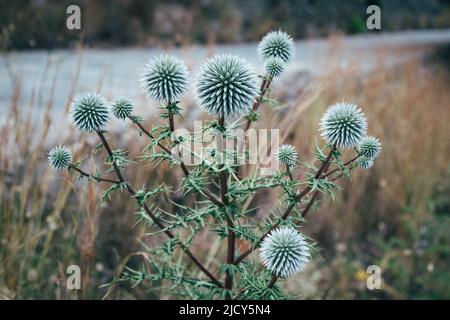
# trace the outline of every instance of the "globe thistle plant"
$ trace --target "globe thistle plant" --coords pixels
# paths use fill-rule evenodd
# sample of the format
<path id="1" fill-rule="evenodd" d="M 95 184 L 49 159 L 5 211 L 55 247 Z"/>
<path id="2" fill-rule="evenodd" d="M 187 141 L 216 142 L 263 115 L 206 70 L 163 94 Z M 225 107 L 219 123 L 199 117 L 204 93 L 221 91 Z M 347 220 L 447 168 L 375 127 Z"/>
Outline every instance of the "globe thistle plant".
<path id="1" fill-rule="evenodd" d="M 260 255 L 263 265 L 274 274 L 277 276 L 288 277 L 303 270 L 310 258 L 310 253 L 308 244 L 304 236 L 291 227 L 280 227 L 271 232 L 271 234 L 265 237 L 261 244 Z"/>
<path id="2" fill-rule="evenodd" d="M 201 67 L 195 83 L 195 95 L 200 107 L 216 117 L 191 135 L 185 135 L 178 129 L 182 110 L 178 99 L 187 91 L 188 80 L 186 68 L 182 61 L 170 55 L 162 55 L 151 60 L 142 75 L 142 84 L 147 94 L 162 103 L 159 122 L 149 129 L 143 117 L 134 115 L 132 102 L 126 98 L 118 98 L 110 107 L 102 96 L 94 93 L 79 94 L 71 104 L 70 117 L 75 127 L 83 131 L 95 131 L 100 144 L 96 146 L 93 155 L 102 157 L 104 161 L 91 171 L 82 167 L 82 160 L 73 163 L 71 150 L 64 146 L 53 147 L 48 154 L 49 165 L 59 170 L 67 168 L 70 173 L 86 179 L 88 183 L 102 183 L 105 187 L 100 201 L 106 201 L 119 192 L 127 193 L 132 204 L 123 207 L 138 208 L 139 222 L 150 228 L 148 234 L 158 235 L 158 239 L 144 249 L 151 263 L 138 270 L 133 270 L 131 266 L 119 278 L 136 284 L 136 274 L 141 279 L 154 279 L 174 296 L 178 295 L 184 299 L 281 299 L 290 298 L 280 288 L 272 291 L 277 281 L 303 270 L 311 258 L 309 240 L 296 230 L 306 223 L 306 215 L 317 206 L 316 201 L 326 195 L 334 198 L 339 190 L 338 179 L 349 176 L 358 166 L 367 170 L 381 151 L 380 140 L 366 135 L 367 127 L 365 116 L 355 104 L 341 103 L 330 106 L 320 120 L 320 134 L 327 142 L 313 147 L 314 158 L 307 162 L 299 162 L 296 148 L 288 144 L 279 145 L 274 156 L 283 167 L 281 172 L 272 171 L 264 165 L 247 167 L 253 160 L 264 161 L 266 152 L 257 146 L 267 136 L 255 135 L 250 130 L 253 123 L 259 119 L 260 106 L 278 104 L 266 96 L 274 79 L 282 73 L 287 61 L 293 57 L 294 47 L 292 37 L 281 31 L 274 31 L 266 35 L 259 44 L 258 51 L 264 62 L 265 74 L 260 80 L 246 61 L 234 55 L 217 55 L 206 61 Z M 115 144 L 113 136 L 105 131 L 111 113 L 118 119 L 130 119 L 137 128 L 143 147 L 129 149 L 121 138 L 119 150 Z M 131 173 L 150 163 L 157 170 L 179 170 L 183 176 L 180 184 L 165 185 L 170 179 L 157 179 L 139 188 L 140 179 Z M 226 254 L 220 255 L 211 263 L 204 263 L 192 241 L 198 232 L 206 232 L 208 237 L 217 237 L 217 241 Z M 270 188 L 277 193 L 278 199 L 270 204 L 270 214 L 265 217 L 255 217 L 255 223 L 248 223 L 248 213 L 257 211 L 261 204 L 253 195 Z M 265 272 L 248 259 L 257 249 Z M 172 189 L 184 197 L 188 195 L 189 201 L 174 201 Z M 347 152 L 341 152 L 340 147 L 353 147 L 354 154 L 347 160 Z M 295 165 L 299 167 L 303 175 L 293 175 Z M 166 211 L 176 205 L 176 215 Z M 224 119 L 244 114 L 246 118 L 232 119 Z M 179 259 L 178 254 L 185 254 L 184 259 Z M 135 155 L 135 149 L 143 150 Z"/>
<path id="3" fill-rule="evenodd" d="M 284 62 L 281 58 L 277 57 L 270 57 L 265 60 L 265 68 L 267 77 L 272 80 L 274 78 L 279 77 L 282 73 L 283 72 L 285 63 Z"/>
<path id="4" fill-rule="evenodd" d="M 165 54 L 151 60 L 146 66 L 141 79 L 142 85 L 146 93 L 152 98 L 158 101 L 165 102 L 174 102 L 180 98 L 186 91 L 187 87 L 187 79 L 188 73 L 185 64 L 179 59 L 174 56 Z"/>
<path id="5" fill-rule="evenodd" d="M 103 130 L 108 123 L 109 119 L 109 111 L 106 100 L 99 94 L 89 92 L 87 93 L 83 93 L 75 97 L 71 105 L 70 116 L 72 123 L 78 130 L 90 132 Z"/>
<path id="6" fill-rule="evenodd" d="M 275 154 L 278 160 L 279 161 L 289 167 L 291 167 L 295 166 L 298 157 L 296 149 L 293 145 L 285 144 L 281 146 L 276 150 Z"/>
<path id="7" fill-rule="evenodd" d="M 263 37 L 258 46 L 258 53 L 262 60 L 264 61 L 269 58 L 274 57 L 281 58 L 285 62 L 289 61 L 293 56 L 295 51 L 294 42 L 291 36 L 283 31 L 280 30 L 276 31 L 272 31 L 268 33 Z"/>
<path id="8" fill-rule="evenodd" d="M 64 146 L 56 146 L 51 149 L 48 154 L 48 161 L 50 165 L 54 168 L 58 170 L 61 170 L 69 167 L 72 161 L 72 153 L 70 149 L 68 147 Z"/>
<path id="9" fill-rule="evenodd" d="M 196 96 L 199 103 L 203 109 L 211 114 L 227 117 L 238 116 L 248 112 L 255 100 L 258 93 L 257 77 L 248 63 L 243 59 L 237 56 L 231 55 L 217 55 L 208 60 L 202 67 L 196 83 Z"/>
<path id="10" fill-rule="evenodd" d="M 347 103 L 338 103 L 329 107 L 320 120 L 320 128 L 321 136 L 330 144 L 337 147 L 356 147 L 360 142 L 362 138 L 366 135 L 367 129 L 367 122 L 365 117 L 360 108 L 353 104 Z"/>
<path id="11" fill-rule="evenodd" d="M 372 160 L 376 158 L 380 155 L 381 151 L 381 145 L 380 140 L 372 136 L 367 136 L 362 139 L 357 148 L 357 150 L 360 155 Z"/>
<path id="12" fill-rule="evenodd" d="M 113 104 L 112 107 L 112 111 L 115 117 L 123 120 L 131 116 L 133 111 L 133 105 L 130 99 L 124 97 L 120 97 L 122 98 L 118 98 Z"/>
<path id="13" fill-rule="evenodd" d="M 358 166 L 362 168 L 363 169 L 370 169 L 373 165 L 374 163 L 373 159 L 370 159 L 364 156 L 362 156 L 358 158 L 357 161 Z"/>

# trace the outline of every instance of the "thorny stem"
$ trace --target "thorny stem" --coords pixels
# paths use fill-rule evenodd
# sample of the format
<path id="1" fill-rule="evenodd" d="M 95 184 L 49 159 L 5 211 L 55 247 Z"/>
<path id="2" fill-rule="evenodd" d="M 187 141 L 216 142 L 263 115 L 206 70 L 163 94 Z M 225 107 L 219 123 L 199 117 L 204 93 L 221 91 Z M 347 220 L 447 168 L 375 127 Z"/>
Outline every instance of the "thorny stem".
<path id="1" fill-rule="evenodd" d="M 280 225 L 282 221 L 286 220 L 289 216 L 297 203 L 313 188 L 309 185 L 300 192 L 296 194 L 292 202 L 286 209 L 284 213 L 278 221 L 265 233 L 259 238 L 253 246 L 236 258 L 235 264 L 239 264 L 241 262 L 256 249 L 264 238 L 271 232 Z M 332 147 L 328 155 L 315 175 L 315 179 L 319 178 L 327 166 L 328 166 L 336 147 Z"/>
<path id="2" fill-rule="evenodd" d="M 103 182 L 116 183 L 120 183 L 120 181 L 116 180 L 109 179 L 105 178 L 98 177 L 88 173 L 79 168 L 73 164 L 70 164 L 69 166 L 69 170 L 72 169 L 78 172 L 82 175 L 95 180 L 98 182 Z"/>
<path id="3" fill-rule="evenodd" d="M 348 161 L 343 164 L 343 167 L 347 166 L 357 160 L 361 155 L 359 153 L 357 156 Z M 334 173 L 335 173 L 342 169 L 341 168 L 337 168 L 323 175 L 321 178 L 324 178 L 329 176 L 333 174 Z"/>
<path id="4" fill-rule="evenodd" d="M 337 180 L 343 176 L 345 175 L 345 173 L 341 173 L 331 179 L 332 182 L 333 180 L 333 182 Z M 350 170 L 352 169 L 351 167 Z"/>
<path id="5" fill-rule="evenodd" d="M 273 287 L 278 279 L 279 278 L 275 275 L 273 275 L 267 287 L 268 288 L 273 288 Z"/>
<path id="6" fill-rule="evenodd" d="M 252 107 L 252 111 L 255 112 L 257 111 L 261 103 L 264 96 L 268 90 L 270 86 L 271 82 L 270 80 L 264 79 L 261 84 L 260 89 L 260 93 L 256 100 L 255 101 Z M 247 133 L 250 128 L 252 121 L 248 119 L 244 128 L 244 138 L 239 145 L 238 154 L 240 155 L 242 152 L 244 148 L 247 143 Z M 235 171 L 236 175 L 238 175 L 240 167 L 237 167 Z"/>
<path id="7" fill-rule="evenodd" d="M 311 198 L 306 206 L 302 211 L 301 213 L 301 217 L 305 217 L 311 208 L 315 201 L 318 195 L 319 191 L 317 189 L 313 194 Z M 327 173 L 327 172 L 329 165 L 328 165 L 321 178 L 322 179 L 327 177 L 341 169 L 338 168 Z M 352 163 L 360 157 L 359 153 L 358 155 L 345 163 L 344 162 L 344 166 L 346 166 Z M 329 180 L 333 182 L 338 179 L 344 175 L 344 173 L 342 173 Z"/>
<path id="8" fill-rule="evenodd" d="M 202 192 L 207 199 L 216 205 L 220 207 L 224 205 L 217 197 L 207 190 L 203 190 Z M 141 123 L 133 121 L 134 122 L 138 125 L 138 126 L 150 139 L 155 140 L 155 137 L 146 129 L 144 127 Z M 173 114 L 170 110 L 169 113 L 169 127 L 172 133 L 174 132 L 175 125 L 174 124 L 174 119 Z M 185 176 L 188 177 L 190 173 L 186 166 L 184 162 L 180 161 L 180 166 Z M 167 154 L 172 154 L 170 150 L 158 142 L 157 145 L 163 149 Z"/>
<path id="9" fill-rule="evenodd" d="M 145 133 L 150 139 L 155 140 L 155 137 L 139 122 L 132 119 L 131 119 L 141 130 L 141 131 Z M 166 152 L 169 153 L 170 153 L 170 150 L 163 145 L 159 142 L 158 141 L 157 145 Z"/>
<path id="10" fill-rule="evenodd" d="M 303 209 L 301 213 L 301 217 L 305 217 L 308 212 L 314 203 L 318 195 L 318 190 L 316 190 L 311 197 L 308 203 L 304 209 Z"/>
<path id="11" fill-rule="evenodd" d="M 169 126 L 170 132 L 173 134 L 175 130 L 174 114 L 173 113 L 171 110 L 168 110 L 168 114 Z M 180 166 L 185 176 L 189 176 L 189 172 L 186 166 L 183 161 L 180 161 Z M 178 155 L 181 159 L 181 151 L 180 152 L 179 150 Z M 171 103 L 171 102 L 169 100 L 168 105 L 169 107 Z M 171 153 L 168 149 L 167 151 L 170 155 Z"/>
<path id="12" fill-rule="evenodd" d="M 342 173 L 332 179 L 330 180 L 333 181 L 334 181 L 342 177 L 343 176 L 345 175 Z"/>
<path id="13" fill-rule="evenodd" d="M 300 215 L 303 219 L 305 217 L 314 203 L 319 194 L 319 190 L 314 191 L 314 192 L 305 208 L 303 209 Z M 328 170 L 331 163 L 330 161 L 329 161 L 324 168 L 323 172 L 325 175 Z M 322 178 L 324 177 L 323 175 Z M 330 153 L 331 155 L 331 152 Z"/>
<path id="14" fill-rule="evenodd" d="M 187 246 L 180 242 L 180 246 L 182 250 L 201 271 L 215 284 L 219 287 L 223 288 L 222 284 L 215 278 L 192 253 Z M 142 206 L 148 215 L 152 220 L 171 240 L 177 237 L 170 231 L 166 229 L 162 223 L 155 215 L 147 205 L 148 204 L 143 203 Z M 121 183 L 125 184 L 126 189 L 131 196 L 135 197 L 136 193 L 129 183 L 125 179 L 118 165 L 113 161 L 112 164 L 115 172 Z M 109 156 L 109 157 L 113 157 L 113 153 L 106 139 L 101 131 L 96 131 L 99 137 Z"/>
<path id="15" fill-rule="evenodd" d="M 286 171 L 288 174 L 290 180 L 293 181 L 293 177 L 292 172 L 289 166 L 290 165 L 286 165 Z"/>
<path id="16" fill-rule="evenodd" d="M 228 231 L 227 242 L 227 264 L 231 265 L 234 261 L 235 253 L 235 242 L 234 223 L 232 217 L 228 214 L 226 218 Z M 221 199 L 223 204 L 228 205 L 229 201 L 227 197 L 228 189 L 228 176 L 227 172 L 223 168 L 223 163 L 220 167 L 220 173 Z M 233 276 L 231 271 L 227 271 L 225 277 L 225 288 L 232 291 L 233 283 Z M 220 127 L 224 127 L 225 123 L 224 115 L 220 115 L 218 123 Z M 226 299 L 230 299 L 229 295 Z M 222 148 L 222 145 L 219 146 Z"/>
<path id="17" fill-rule="evenodd" d="M 271 83 L 271 81 L 266 79 L 264 79 L 261 84 L 260 89 L 260 94 L 257 98 L 252 107 L 252 109 L 255 113 L 259 107 L 262 101 L 262 99 L 269 88 Z M 245 132 L 249 130 L 252 121 L 249 119 L 248 119 L 245 126 L 244 131 Z"/>
<path id="18" fill-rule="evenodd" d="M 317 179 L 321 178 L 322 173 L 327 169 L 331 160 L 333 154 L 336 149 L 336 146 L 333 146 L 323 163 L 322 165 L 319 169 L 315 176 L 315 179 Z"/>
<path id="19" fill-rule="evenodd" d="M 169 109 L 168 111 L 169 127 L 170 131 L 173 133 L 175 130 L 174 120 L 174 116 L 173 112 Z M 167 105 L 170 106 L 171 104 L 171 103 L 169 100 Z"/>

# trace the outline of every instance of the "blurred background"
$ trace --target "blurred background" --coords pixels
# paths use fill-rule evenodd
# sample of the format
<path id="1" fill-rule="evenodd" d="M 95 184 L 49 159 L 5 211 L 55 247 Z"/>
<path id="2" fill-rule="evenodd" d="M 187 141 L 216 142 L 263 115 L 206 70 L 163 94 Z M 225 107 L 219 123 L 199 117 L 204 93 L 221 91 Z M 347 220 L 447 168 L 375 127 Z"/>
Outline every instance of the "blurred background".
<path id="1" fill-rule="evenodd" d="M 307 270 L 288 282 L 279 282 L 297 299 L 450 299 L 450 89 L 450 2 L 443 0 L 385 0 L 371 1 L 279 0 L 101 1 L 3 0 L 0 8 L 0 299 L 159 299 L 174 298 L 160 290 L 164 284 L 150 284 L 134 287 L 126 283 L 105 286 L 120 275 L 125 265 L 138 268 L 142 265 L 143 244 L 152 244 L 143 225 L 136 225 L 135 206 L 125 195 L 115 195 L 108 203 L 98 206 L 105 186 L 76 180 L 76 175 L 52 170 L 47 164 L 46 153 L 55 144 L 70 144 L 77 160 L 86 158 L 84 166 L 90 170 L 100 166 L 102 155 L 92 151 L 98 143 L 95 137 L 75 132 L 66 118 L 73 95 L 83 90 L 99 91 L 111 100 L 123 95 L 132 98 L 149 128 L 157 122 L 157 104 L 144 96 L 139 83 L 140 73 L 148 59 L 162 52 L 169 51 L 185 60 L 194 77 L 201 62 L 213 54 L 227 52 L 244 56 L 260 74 L 264 69 L 256 54 L 256 43 L 271 29 L 284 29 L 296 39 L 296 55 L 281 78 L 275 81 L 270 97 L 280 102 L 275 106 L 266 105 L 261 108 L 263 116 L 257 127 L 279 128 L 283 141 L 298 147 L 301 162 L 313 159 L 312 148 L 315 140 L 320 141 L 317 122 L 328 105 L 345 99 L 363 107 L 369 121 L 369 132 L 382 140 L 383 154 L 371 170 L 355 172 L 351 181 L 341 180 L 342 190 L 334 200 L 323 198 L 302 231 L 317 241 L 319 249 Z M 179 184 L 181 176 L 177 169 L 150 165 L 128 167 L 126 174 L 136 185 Z M 118 148 L 129 148 L 131 156 L 139 155 L 146 142 L 130 124 L 114 121 L 110 127 L 112 143 Z M 205 234 L 198 234 L 194 247 L 195 252 L 210 265 L 224 254 L 219 242 L 210 243 Z M 195 118 L 208 118 L 197 109 L 191 89 L 182 103 L 185 122 L 178 125 L 189 128 Z M 278 201 L 277 191 L 269 190 L 257 195 L 255 205 L 260 206 L 255 218 L 262 218 Z M 66 268 L 73 263 L 82 268 L 82 290 L 66 290 Z M 381 290 L 367 290 L 368 265 L 380 265 L 383 280 Z M 366 8 L 374 3 L 381 8 L 381 30 L 368 30 Z M 77 4 L 81 10 L 81 30 L 66 28 L 67 6 Z"/>

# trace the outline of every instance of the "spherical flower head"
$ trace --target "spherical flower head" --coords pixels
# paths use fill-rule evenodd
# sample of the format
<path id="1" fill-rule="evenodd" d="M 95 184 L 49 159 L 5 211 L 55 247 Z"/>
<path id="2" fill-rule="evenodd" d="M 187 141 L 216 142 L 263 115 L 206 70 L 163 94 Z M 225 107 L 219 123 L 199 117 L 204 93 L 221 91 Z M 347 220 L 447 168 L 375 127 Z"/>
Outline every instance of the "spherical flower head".
<path id="1" fill-rule="evenodd" d="M 288 277 L 304 269 L 310 258 L 309 246 L 304 236 L 291 227 L 280 227 L 271 232 L 271 234 L 265 237 L 261 244 L 260 255 L 263 265 L 275 275 L 283 277 Z"/>
<path id="2" fill-rule="evenodd" d="M 268 33 L 263 37 L 258 46 L 258 53 L 263 61 L 271 57 L 276 57 L 280 58 L 285 62 L 289 61 L 294 55 L 295 51 L 294 41 L 290 35 L 283 31 L 279 30 L 277 31 L 272 31 Z"/>
<path id="3" fill-rule="evenodd" d="M 175 102 L 186 92 L 187 86 L 187 80 L 188 74 L 186 66 L 181 60 L 172 55 L 165 54 L 151 60 L 146 66 L 142 74 L 141 82 L 146 93 L 152 98 L 158 101 L 165 102 Z"/>
<path id="4" fill-rule="evenodd" d="M 69 167 L 72 161 L 72 153 L 70 149 L 64 146 L 56 146 L 51 149 L 48 154 L 48 161 L 50 165 L 54 168 L 58 170 L 61 170 Z"/>
<path id="5" fill-rule="evenodd" d="M 270 57 L 265 60 L 265 67 L 267 76 L 271 79 L 275 78 L 281 75 L 284 69 L 285 64 L 283 60 L 281 58 L 277 57 Z"/>
<path id="6" fill-rule="evenodd" d="M 368 158 L 364 156 L 360 156 L 357 160 L 357 165 L 363 169 L 369 169 L 373 166 L 374 162 L 373 160 Z"/>
<path id="7" fill-rule="evenodd" d="M 329 107 L 320 120 L 320 128 L 321 136 L 330 144 L 337 147 L 356 147 L 364 136 L 366 135 L 367 129 L 367 122 L 365 117 L 360 108 L 353 104 L 347 103 L 338 103 Z"/>
<path id="8" fill-rule="evenodd" d="M 112 107 L 112 111 L 115 117 L 123 120 L 131 116 L 133 111 L 133 105 L 130 99 L 124 97 L 120 97 L 122 98 L 118 98 L 113 104 Z"/>
<path id="9" fill-rule="evenodd" d="M 217 55 L 207 60 L 201 68 L 196 84 L 196 96 L 199 103 L 203 109 L 211 114 L 227 117 L 238 116 L 248 112 L 253 104 L 259 91 L 256 75 L 248 63 L 243 59 L 237 56 L 231 55 Z"/>
<path id="10" fill-rule="evenodd" d="M 109 119 L 109 111 L 106 100 L 100 95 L 95 93 L 87 92 L 88 93 L 83 93 L 75 97 L 71 104 L 70 117 L 73 124 L 78 130 L 90 132 L 103 130 L 108 123 Z"/>
<path id="11" fill-rule="evenodd" d="M 279 161 L 289 167 L 291 167 L 295 166 L 298 157 L 296 149 L 293 145 L 285 144 L 281 146 L 276 150 L 275 154 L 278 160 Z"/>
<path id="12" fill-rule="evenodd" d="M 381 153 L 381 145 L 380 140 L 372 136 L 365 136 L 360 142 L 357 148 L 358 153 L 362 156 L 366 157 L 368 159 L 376 159 Z"/>

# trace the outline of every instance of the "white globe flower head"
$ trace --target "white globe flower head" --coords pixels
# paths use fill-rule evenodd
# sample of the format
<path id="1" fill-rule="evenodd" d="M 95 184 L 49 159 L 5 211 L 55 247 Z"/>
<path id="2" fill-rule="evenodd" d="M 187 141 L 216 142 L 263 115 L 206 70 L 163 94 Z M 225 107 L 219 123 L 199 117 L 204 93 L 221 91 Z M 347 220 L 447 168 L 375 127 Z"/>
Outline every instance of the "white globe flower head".
<path id="1" fill-rule="evenodd" d="M 310 259 L 310 252 L 308 244 L 305 237 L 294 229 L 290 227 L 281 227 L 272 231 L 269 235 L 265 237 L 261 244 L 260 253 L 260 257 L 264 266 L 274 274 L 286 278 L 294 274 L 303 270 Z"/>
<path id="2" fill-rule="evenodd" d="M 275 151 L 275 155 L 280 162 L 288 166 L 288 167 L 292 167 L 296 165 L 298 156 L 297 152 L 295 147 L 289 144 L 285 144 L 281 146 Z"/>
<path id="3" fill-rule="evenodd" d="M 366 135 L 367 129 L 367 122 L 363 113 L 359 107 L 353 104 L 347 103 L 338 103 L 329 107 L 320 120 L 320 128 L 321 136 L 330 144 L 337 147 L 356 147 L 360 142 L 362 138 Z"/>
<path id="4" fill-rule="evenodd" d="M 358 158 L 357 161 L 358 166 L 362 168 L 363 169 L 370 169 L 373 165 L 374 163 L 373 159 L 370 159 L 364 156 L 362 156 Z"/>
<path id="5" fill-rule="evenodd" d="M 72 153 L 70 149 L 68 147 L 64 146 L 56 146 L 51 149 L 48 154 L 48 161 L 50 165 L 54 168 L 58 170 L 61 170 L 69 167 L 72 161 Z"/>
<path id="6" fill-rule="evenodd" d="M 259 92 L 257 77 L 250 65 L 243 59 L 237 56 L 225 54 L 227 55 L 217 55 L 207 60 L 202 66 L 196 82 L 196 97 L 201 107 L 210 114 L 227 117 L 238 116 L 247 113 L 251 108 Z"/>
<path id="7" fill-rule="evenodd" d="M 172 55 L 165 54 L 151 60 L 146 66 L 142 74 L 141 81 L 143 87 L 148 96 L 158 101 L 165 102 L 175 102 L 186 92 L 187 86 L 187 79 L 188 75 L 187 68 L 183 61 Z"/>
<path id="8" fill-rule="evenodd" d="M 283 31 L 280 30 L 276 31 L 272 31 L 268 33 L 263 37 L 258 46 L 258 53 L 261 59 L 264 61 L 269 58 L 274 57 L 281 58 L 284 62 L 288 62 L 294 56 L 295 50 L 294 42 L 291 36 Z"/>
<path id="9" fill-rule="evenodd" d="M 132 114 L 134 108 L 133 104 L 130 99 L 129 99 L 125 97 L 121 97 L 116 100 L 115 101 L 112 106 L 112 111 L 114 115 L 117 119 L 119 119 L 123 120 L 130 117 Z"/>
<path id="10" fill-rule="evenodd" d="M 372 136 L 365 136 L 360 142 L 357 148 L 357 150 L 360 155 L 372 160 L 376 159 L 381 153 L 381 149 L 382 149 L 380 141 L 376 138 Z"/>
<path id="11" fill-rule="evenodd" d="M 78 130 L 90 132 L 95 131 L 100 131 L 104 129 L 108 123 L 110 117 L 107 103 L 103 96 L 90 92 L 78 94 L 72 102 L 70 112 L 70 117 L 73 124 Z"/>
<path id="12" fill-rule="evenodd" d="M 280 76 L 284 70 L 285 63 L 281 58 L 277 57 L 270 57 L 265 60 L 265 68 L 267 76 L 272 80 L 273 79 Z"/>

